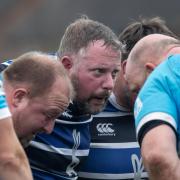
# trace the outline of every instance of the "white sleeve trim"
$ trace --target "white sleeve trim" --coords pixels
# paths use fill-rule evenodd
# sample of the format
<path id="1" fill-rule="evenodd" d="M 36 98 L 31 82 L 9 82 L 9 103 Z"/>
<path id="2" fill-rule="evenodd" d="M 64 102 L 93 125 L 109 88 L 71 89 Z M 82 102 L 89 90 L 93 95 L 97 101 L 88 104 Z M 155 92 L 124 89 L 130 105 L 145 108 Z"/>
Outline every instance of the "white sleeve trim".
<path id="1" fill-rule="evenodd" d="M 11 116 L 11 114 L 8 108 L 9 107 L 4 107 L 6 108 L 0 109 L 0 120 L 2 120 L 3 119 Z"/>
<path id="2" fill-rule="evenodd" d="M 175 119 L 170 115 L 166 113 L 160 112 L 155 112 L 151 113 L 143 117 L 140 121 L 140 122 L 137 127 L 136 130 L 137 136 L 139 132 L 142 127 L 143 126 L 148 122 L 155 120 L 160 120 L 168 123 L 172 125 L 175 129 L 176 131 L 177 129 L 177 125 Z"/>

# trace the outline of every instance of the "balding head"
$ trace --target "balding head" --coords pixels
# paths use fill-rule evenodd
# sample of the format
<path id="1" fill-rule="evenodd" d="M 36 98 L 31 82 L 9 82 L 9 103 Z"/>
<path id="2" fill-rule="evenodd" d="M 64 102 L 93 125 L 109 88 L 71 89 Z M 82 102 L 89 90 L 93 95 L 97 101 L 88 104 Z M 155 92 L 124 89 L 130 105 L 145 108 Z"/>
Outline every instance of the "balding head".
<path id="1" fill-rule="evenodd" d="M 24 54 L 13 60 L 13 64 L 11 64 L 8 68 L 4 70 L 3 75 L 4 73 L 5 84 L 7 83 L 6 82 L 15 88 L 24 86 L 29 87 L 30 91 L 29 97 L 30 96 L 31 97 L 43 95 L 45 93 L 49 91 L 53 84 L 58 78 L 64 79 L 67 83 L 65 84 L 69 86 L 69 89 L 71 89 L 71 84 L 67 74 L 64 68 L 61 63 L 58 62 L 55 58 L 55 56 L 53 56 L 40 52 L 32 51 L 34 52 L 29 52 Z"/>
<path id="2" fill-rule="evenodd" d="M 71 82 L 62 64 L 56 61 L 54 57 L 40 52 L 29 52 L 15 59 L 13 63 L 4 71 L 3 76 L 4 80 L 3 83 L 7 101 L 11 112 L 15 130 L 21 142 L 28 142 L 35 134 L 39 132 L 43 132 L 50 133 L 53 128 L 55 120 L 67 107 L 73 93 Z"/>
<path id="3" fill-rule="evenodd" d="M 180 45 L 178 40 L 172 37 L 166 35 L 158 34 L 151 34 L 141 39 L 134 47 L 130 53 L 128 60 L 129 61 L 143 65 L 148 62 L 155 63 L 153 64 L 158 65 L 167 55 L 170 49 L 172 48 Z"/>
<path id="4" fill-rule="evenodd" d="M 131 51 L 127 60 L 125 71 L 125 78 L 128 84 L 130 91 L 133 92 L 133 100 L 135 99 L 137 94 L 148 76 L 156 66 L 162 62 L 167 56 L 175 52 L 179 52 L 180 54 L 180 42 L 176 39 L 172 37 L 166 35 L 158 34 L 153 34 L 145 37 L 138 41 L 137 43 Z"/>

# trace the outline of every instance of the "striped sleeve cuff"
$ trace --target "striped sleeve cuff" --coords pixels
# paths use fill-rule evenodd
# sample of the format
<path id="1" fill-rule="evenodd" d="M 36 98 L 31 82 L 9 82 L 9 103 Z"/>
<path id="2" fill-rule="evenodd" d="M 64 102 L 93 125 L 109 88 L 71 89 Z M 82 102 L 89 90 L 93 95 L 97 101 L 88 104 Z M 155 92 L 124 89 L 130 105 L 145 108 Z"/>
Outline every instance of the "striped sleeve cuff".
<path id="1" fill-rule="evenodd" d="M 137 137 L 140 130 L 142 127 L 143 126 L 147 123 L 154 120 L 160 120 L 165 122 L 169 124 L 176 130 L 177 130 L 177 125 L 175 119 L 170 115 L 166 113 L 162 112 L 153 112 L 155 113 L 151 113 L 143 117 L 140 122 L 137 128 L 136 129 Z"/>

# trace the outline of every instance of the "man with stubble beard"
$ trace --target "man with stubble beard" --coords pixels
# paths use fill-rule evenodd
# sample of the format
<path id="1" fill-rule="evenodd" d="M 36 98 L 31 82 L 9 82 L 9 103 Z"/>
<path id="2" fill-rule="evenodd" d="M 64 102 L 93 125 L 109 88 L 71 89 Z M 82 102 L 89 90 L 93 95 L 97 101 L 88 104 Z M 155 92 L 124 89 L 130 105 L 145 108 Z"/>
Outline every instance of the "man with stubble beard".
<path id="1" fill-rule="evenodd" d="M 58 60 L 63 64 L 69 75 L 72 81 L 76 94 L 74 99 L 65 112 L 56 121 L 54 131 L 49 135 L 42 134 L 37 136 L 35 140 L 31 142 L 30 146 L 27 150 L 33 173 L 35 179 L 77 179 L 78 177 L 77 172 L 82 161 L 89 153 L 90 140 L 89 125 L 92 121 L 92 117 L 91 115 L 99 112 L 103 109 L 109 96 L 113 89 L 116 76 L 119 70 L 121 55 L 121 44 L 119 41 L 117 36 L 113 33 L 111 29 L 101 23 L 82 17 L 68 26 L 61 40 L 59 49 L 57 55 Z"/>

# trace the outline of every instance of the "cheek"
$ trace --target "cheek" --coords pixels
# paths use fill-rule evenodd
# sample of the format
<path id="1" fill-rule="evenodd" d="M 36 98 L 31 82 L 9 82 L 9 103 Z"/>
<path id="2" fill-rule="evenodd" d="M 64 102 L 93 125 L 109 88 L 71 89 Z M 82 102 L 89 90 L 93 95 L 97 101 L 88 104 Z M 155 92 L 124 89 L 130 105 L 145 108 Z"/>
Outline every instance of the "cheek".
<path id="1" fill-rule="evenodd" d="M 46 119 L 45 114 L 44 116 L 41 112 L 41 114 L 35 114 L 37 115 L 33 114 L 35 115 L 31 117 L 31 126 L 35 128 L 36 128 L 40 127 L 44 125 L 46 121 Z"/>
<path id="2" fill-rule="evenodd" d="M 87 87 L 88 85 L 89 84 L 96 80 L 92 75 L 88 74 L 82 74 L 80 77 L 79 75 L 78 82 L 81 82 L 82 84 L 86 84 Z"/>
<path id="3" fill-rule="evenodd" d="M 91 93 L 91 91 L 95 91 L 96 89 L 100 87 L 102 79 L 101 78 L 93 77 L 92 75 L 90 76 L 83 76 L 79 77 L 78 81 L 76 81 L 76 86 L 78 86 L 78 89 L 83 92 L 86 93 L 90 91 Z"/>
<path id="4" fill-rule="evenodd" d="M 101 87 L 101 82 L 93 81 L 89 81 L 91 82 L 86 82 L 84 86 L 84 90 L 82 90 L 82 93 L 86 94 L 90 94 L 100 91 Z"/>
<path id="5" fill-rule="evenodd" d="M 133 92 L 136 91 L 137 88 L 138 90 L 140 81 L 139 76 L 137 76 L 134 74 L 133 76 L 129 75 L 127 79 L 127 83 L 129 90 Z"/>

